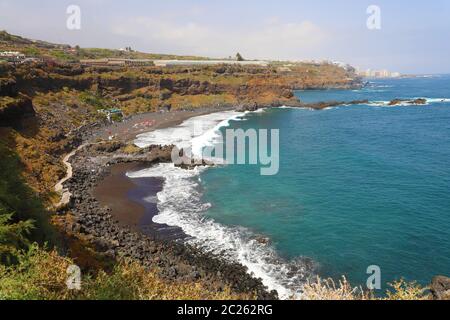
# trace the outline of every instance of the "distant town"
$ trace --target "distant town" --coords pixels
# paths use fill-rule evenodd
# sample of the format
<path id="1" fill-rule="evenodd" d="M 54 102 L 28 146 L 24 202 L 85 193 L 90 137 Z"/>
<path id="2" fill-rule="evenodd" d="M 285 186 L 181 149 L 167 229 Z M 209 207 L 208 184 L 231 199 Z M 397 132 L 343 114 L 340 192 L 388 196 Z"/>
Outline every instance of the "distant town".
<path id="1" fill-rule="evenodd" d="M 362 77 L 371 78 L 400 78 L 404 75 L 398 72 L 391 72 L 387 70 L 373 70 L 369 69 L 364 71 L 358 70 L 357 69 L 357 74 Z"/>
<path id="2" fill-rule="evenodd" d="M 268 67 L 271 62 L 259 60 L 245 60 L 238 54 L 237 59 L 219 59 L 215 60 L 211 59 L 197 60 L 157 59 L 144 59 L 122 58 L 83 59 L 78 61 L 81 65 L 88 66 L 126 67 L 125 66 L 131 67 L 154 66 L 160 67 L 181 66 L 206 66 L 226 64 L 233 65 L 253 65 L 263 67 Z M 39 58 L 32 56 L 28 56 L 21 52 L 15 51 L 0 51 L 0 62 L 14 64 L 21 64 L 31 62 L 42 62 L 52 60 L 51 58 Z M 64 52 L 75 53 L 75 49 L 68 47 L 70 48 L 64 48 Z M 131 49 L 119 49 L 120 52 L 132 52 Z"/>
<path id="3" fill-rule="evenodd" d="M 270 61 L 258 60 L 245 60 L 238 54 L 240 59 L 226 59 L 182 60 L 141 59 L 121 58 L 85 59 L 78 60 L 80 64 L 86 66 L 96 66 L 123 67 L 125 66 L 130 67 L 153 66 L 163 67 L 178 66 L 206 66 L 226 64 L 231 65 L 253 65 L 263 67 L 268 67 L 271 63 Z M 359 76 L 367 78 L 400 78 L 404 76 L 398 72 L 393 72 L 386 70 L 359 70 L 354 68 L 350 65 L 342 62 L 323 60 L 321 61 L 309 60 L 304 61 L 288 62 L 282 63 L 279 67 L 279 71 L 289 71 L 289 67 L 296 63 L 308 63 L 316 65 L 321 65 L 330 64 L 337 65 L 347 70 L 356 72 Z M 14 51 L 4 51 L 0 53 L 0 61 L 15 64 L 34 62 L 42 62 L 44 59 L 26 55 L 20 52 Z M 117 51 L 132 52 L 130 47 L 126 49 L 120 49 Z M 69 47 L 64 50 L 76 50 L 73 48 Z"/>

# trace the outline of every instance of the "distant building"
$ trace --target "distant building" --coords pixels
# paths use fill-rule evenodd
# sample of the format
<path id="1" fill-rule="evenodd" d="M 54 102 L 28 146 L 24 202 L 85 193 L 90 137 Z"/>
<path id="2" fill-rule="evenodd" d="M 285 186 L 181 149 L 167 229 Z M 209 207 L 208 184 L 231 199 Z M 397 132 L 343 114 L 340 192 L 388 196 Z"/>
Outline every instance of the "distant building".
<path id="1" fill-rule="evenodd" d="M 266 67 L 270 64 L 266 61 L 247 61 L 225 60 L 153 60 L 154 64 L 161 67 L 180 66 L 203 66 L 226 65 L 245 65 L 247 66 L 252 65 Z"/>
<path id="2" fill-rule="evenodd" d="M 338 61 L 334 61 L 330 63 L 344 69 L 345 70 L 349 72 L 355 72 L 355 68 L 352 66 L 350 64 Z"/>
<path id="3" fill-rule="evenodd" d="M 359 71 L 358 74 L 359 75 L 363 77 L 372 78 L 397 78 L 401 77 L 401 74 L 398 72 L 391 72 L 387 70 L 373 70 L 369 69 L 365 71 Z"/>
<path id="4" fill-rule="evenodd" d="M 5 60 L 8 62 L 13 63 L 19 63 L 23 62 L 26 58 L 27 57 L 23 54 L 19 52 L 11 51 L 1 51 L 0 54 L 0 59 Z"/>
<path id="5" fill-rule="evenodd" d="M 23 59 L 23 63 L 39 63 L 44 62 L 44 59 L 40 58 L 30 57 Z"/>
<path id="6" fill-rule="evenodd" d="M 292 72 L 292 69 L 287 66 L 281 66 L 283 67 L 278 67 L 277 70 L 279 72 L 284 73 L 282 72 L 287 73 Z"/>
<path id="7" fill-rule="evenodd" d="M 103 59 L 93 59 L 81 60 L 80 63 L 87 66 L 157 66 L 161 67 L 180 66 L 203 66 L 226 65 L 252 65 L 266 67 L 270 64 L 266 61 L 246 61 L 224 60 L 161 60 L 139 59 L 110 58 L 109 58 Z"/>
<path id="8" fill-rule="evenodd" d="M 108 65 L 109 60 L 107 59 L 87 59 L 86 60 L 82 60 L 79 62 L 83 65 L 92 66 L 103 66 Z"/>
<path id="9" fill-rule="evenodd" d="M 152 66 L 154 65 L 153 60 L 143 59 L 129 59 L 113 58 L 110 58 L 106 59 L 92 59 L 82 60 L 79 62 L 83 65 L 90 66 Z"/>
<path id="10" fill-rule="evenodd" d="M 123 115 L 124 117 L 122 110 L 113 108 L 113 109 L 104 110 L 104 109 L 98 111 L 98 112 L 103 114 L 106 115 L 108 122 L 112 122 L 115 120 L 113 120 L 114 118 L 123 119 Z"/>

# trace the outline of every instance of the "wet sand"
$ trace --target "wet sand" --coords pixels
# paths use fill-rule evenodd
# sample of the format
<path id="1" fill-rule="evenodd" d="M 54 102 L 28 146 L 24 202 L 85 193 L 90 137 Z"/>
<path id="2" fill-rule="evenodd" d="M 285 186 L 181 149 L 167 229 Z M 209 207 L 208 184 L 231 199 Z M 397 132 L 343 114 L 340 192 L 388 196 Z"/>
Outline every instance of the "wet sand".
<path id="1" fill-rule="evenodd" d="M 126 164 L 118 164 L 111 166 L 109 175 L 99 182 L 97 186 L 94 190 L 94 195 L 101 205 L 109 207 L 112 211 L 111 213 L 114 219 L 122 226 L 127 227 L 145 234 L 154 239 L 177 240 L 181 240 L 187 237 L 180 228 L 153 223 L 153 217 L 158 214 L 157 201 L 157 193 L 163 189 L 163 178 L 143 178 L 131 179 L 125 175 L 129 172 L 139 171 L 147 167 L 137 163 L 128 163 Z"/>
<path id="2" fill-rule="evenodd" d="M 159 129 L 173 127 L 177 126 L 189 118 L 217 112 L 233 110 L 233 107 L 223 107 L 219 108 L 215 107 L 205 107 L 190 111 L 157 112 L 146 113 L 134 115 L 126 119 L 122 122 L 117 123 L 104 127 L 93 133 L 91 140 L 107 140 L 111 137 L 122 142 L 128 142 L 134 140 L 137 135 Z"/>
<path id="3" fill-rule="evenodd" d="M 127 177 L 126 173 L 146 169 L 144 165 L 136 163 L 124 163 L 111 166 L 109 175 L 99 182 L 94 191 L 94 196 L 102 205 L 111 209 L 113 217 L 119 224 L 136 230 L 154 238 L 178 240 L 187 238 L 181 228 L 153 223 L 153 217 L 158 214 L 157 201 L 157 194 L 163 189 L 163 178 L 145 178 L 131 179 Z M 102 128 L 92 135 L 92 140 L 106 140 L 110 137 L 125 142 L 133 141 L 137 135 L 159 129 L 177 126 L 189 118 L 204 115 L 211 113 L 232 110 L 231 107 L 214 108 L 210 107 L 191 111 L 183 111 L 148 113 L 135 115 L 121 122 Z"/>

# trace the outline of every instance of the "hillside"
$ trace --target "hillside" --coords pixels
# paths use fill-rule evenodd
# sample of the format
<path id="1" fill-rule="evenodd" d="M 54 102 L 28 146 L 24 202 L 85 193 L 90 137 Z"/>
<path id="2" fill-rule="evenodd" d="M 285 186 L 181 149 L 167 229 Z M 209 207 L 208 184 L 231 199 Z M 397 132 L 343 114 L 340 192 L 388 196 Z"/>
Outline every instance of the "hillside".
<path id="1" fill-rule="evenodd" d="M 74 218 L 70 210 L 58 213 L 52 206 L 59 201 L 59 195 L 54 192 L 54 186 L 66 173 L 62 160 L 65 155 L 79 146 L 89 133 L 105 123 L 105 116 L 98 111 L 105 109 L 120 109 L 126 116 L 149 112 L 188 110 L 210 108 L 294 105 L 300 104 L 293 94 L 295 89 L 330 88 L 353 88 L 361 86 L 361 81 L 353 72 L 332 64 L 291 64 L 287 67 L 279 63 L 273 63 L 266 67 L 230 65 L 158 67 L 154 66 L 125 66 L 111 67 L 82 65 L 79 60 L 117 57 L 131 59 L 205 59 L 196 57 L 183 57 L 104 49 L 87 49 L 27 39 L 0 31 L 0 51 L 17 51 L 36 59 L 22 63 L 0 63 L 0 146 L 5 157 L 0 162 L 5 175 L 0 190 L 0 230 L 7 230 L 8 237 L 0 238 L 0 247 L 9 249 L 0 253 L 2 259 L 7 256 L 12 262 L 0 267 L 0 298 L 98 298 L 107 297 L 121 299 L 174 298 L 173 291 L 177 286 L 180 298 L 254 298 L 256 293 L 237 291 L 215 274 L 204 270 L 189 277 L 200 278 L 194 283 L 184 282 L 179 286 L 161 276 L 161 271 L 156 269 L 144 277 L 144 267 L 134 262 L 111 258 L 98 251 L 92 239 L 71 228 Z M 57 265 L 61 272 L 74 260 L 89 275 L 88 288 L 77 296 L 71 296 L 58 276 L 44 272 L 46 265 Z M 29 256 L 19 250 L 28 249 L 33 242 L 40 243 L 40 249 L 34 246 Z M 109 288 L 102 285 L 107 273 L 114 279 Z M 39 285 L 54 275 L 57 282 L 43 286 Z M 42 250 L 45 241 L 58 250 Z M 192 261 L 188 259 L 183 265 L 190 271 Z M 24 288 L 33 288 L 33 293 L 28 296 Z M 160 289 L 155 296 L 151 291 L 155 286 Z M 49 241 L 50 227 L 55 233 Z M 120 291 L 129 286 L 129 291 Z M 130 274 L 139 276 L 130 278 Z"/>
<path id="2" fill-rule="evenodd" d="M 83 59 L 121 58 L 134 59 L 167 59 L 190 60 L 203 60 L 208 59 L 203 57 L 189 56 L 184 56 L 165 54 L 156 54 L 133 51 L 128 51 L 98 48 L 81 48 L 78 46 L 72 46 L 65 44 L 56 44 L 39 40 L 33 40 L 10 34 L 5 31 L 0 31 L 0 51 L 19 51 L 30 57 L 56 59 L 62 62 L 77 62 Z"/>

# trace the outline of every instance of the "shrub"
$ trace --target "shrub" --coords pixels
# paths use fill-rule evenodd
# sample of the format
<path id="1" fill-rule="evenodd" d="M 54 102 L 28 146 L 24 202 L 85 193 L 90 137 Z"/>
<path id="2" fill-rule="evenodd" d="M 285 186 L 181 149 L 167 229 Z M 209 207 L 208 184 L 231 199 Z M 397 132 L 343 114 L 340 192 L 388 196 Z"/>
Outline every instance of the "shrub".
<path id="1" fill-rule="evenodd" d="M 23 248 L 29 243 L 26 237 L 30 232 L 33 227 L 33 220 L 21 221 L 15 223 L 11 223 L 12 218 L 13 214 L 6 214 L 4 208 L 0 208 L 0 263 L 5 264 L 11 264 L 18 254 L 18 248 Z"/>
<path id="2" fill-rule="evenodd" d="M 315 282 L 309 282 L 303 287 L 302 298 L 304 300 L 367 300 L 370 298 L 368 294 L 364 292 L 361 288 L 353 288 L 344 276 L 337 284 L 333 279 L 322 280 L 318 277 Z"/>
<path id="3" fill-rule="evenodd" d="M 4 142 L 0 140 L 0 210 L 1 218 L 4 228 L 4 232 L 10 235 L 6 236 L 11 243 L 12 236 L 11 231 L 16 231 L 15 240 L 18 244 L 22 244 L 23 235 L 28 235 L 30 240 L 42 243 L 47 241 L 53 242 L 55 238 L 55 233 L 49 222 L 49 215 L 36 195 L 24 181 L 21 175 L 19 158 Z M 30 220 L 33 220 L 35 228 L 31 228 L 31 224 Z"/>
<path id="4" fill-rule="evenodd" d="M 420 286 L 414 282 L 409 283 L 402 279 L 388 285 L 393 289 L 387 291 L 385 298 L 376 298 L 370 291 L 365 291 L 361 288 L 352 287 L 345 277 L 336 284 L 335 280 L 329 279 L 323 280 L 318 277 L 315 282 L 309 282 L 303 287 L 301 299 L 306 300 L 429 300 L 431 299 L 430 295 L 426 293 L 427 289 Z"/>
<path id="5" fill-rule="evenodd" d="M 229 288 L 212 290 L 201 282 L 173 282 L 161 278 L 156 270 L 147 270 L 138 263 L 128 260 L 121 260 L 110 274 L 101 270 L 97 275 L 82 275 L 81 290 L 69 290 L 66 284 L 68 267 L 74 264 L 72 260 L 62 257 L 55 251 L 48 252 L 39 248 L 36 244 L 27 252 L 22 252 L 19 257 L 19 264 L 14 267 L 0 266 L 0 300 L 65 300 L 69 299 L 88 300 L 169 300 L 178 299 L 201 300 L 244 299 L 252 298 L 252 295 L 234 295 Z"/>
<path id="6" fill-rule="evenodd" d="M 81 101 L 91 106 L 96 108 L 98 110 L 104 109 L 108 109 L 112 107 L 112 102 L 102 97 L 98 94 L 94 94 L 88 91 L 86 91 L 81 93 L 79 97 Z"/>
<path id="7" fill-rule="evenodd" d="M 387 292 L 387 300 L 430 300 L 431 298 L 427 292 L 427 288 L 424 288 L 415 282 L 407 282 L 403 279 L 400 280 L 390 284 L 390 286 L 394 289 Z"/>

